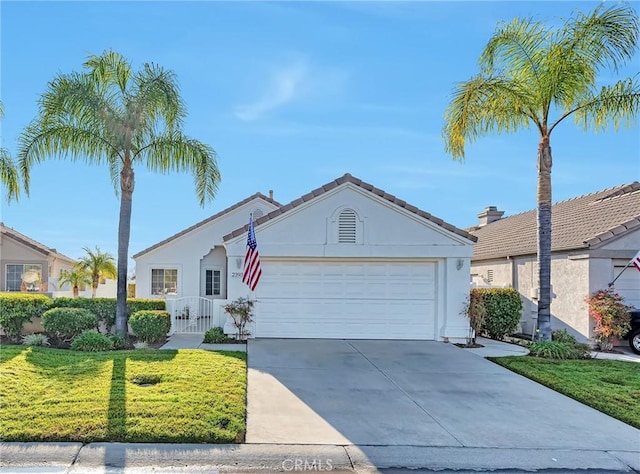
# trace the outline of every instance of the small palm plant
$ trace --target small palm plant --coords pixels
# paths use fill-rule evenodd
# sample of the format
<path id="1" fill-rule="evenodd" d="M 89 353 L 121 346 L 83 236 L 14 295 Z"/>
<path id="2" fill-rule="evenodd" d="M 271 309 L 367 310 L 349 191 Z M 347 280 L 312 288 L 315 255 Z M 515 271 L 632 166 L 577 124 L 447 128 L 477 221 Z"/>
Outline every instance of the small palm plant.
<path id="1" fill-rule="evenodd" d="M 94 251 L 85 246 L 83 249 L 87 254 L 79 260 L 78 266 L 89 273 L 91 277 L 92 298 L 95 298 L 98 286 L 101 280 L 108 278 L 116 279 L 117 273 L 115 262 L 115 258 L 110 254 L 106 252 L 102 252 L 97 246 Z"/>
<path id="2" fill-rule="evenodd" d="M 68 283 L 72 288 L 74 298 L 78 298 L 80 289 L 84 290 L 86 286 L 91 285 L 92 281 L 91 275 L 85 270 L 77 266 L 72 270 L 62 270 L 58 283 L 58 288 L 61 288 Z"/>

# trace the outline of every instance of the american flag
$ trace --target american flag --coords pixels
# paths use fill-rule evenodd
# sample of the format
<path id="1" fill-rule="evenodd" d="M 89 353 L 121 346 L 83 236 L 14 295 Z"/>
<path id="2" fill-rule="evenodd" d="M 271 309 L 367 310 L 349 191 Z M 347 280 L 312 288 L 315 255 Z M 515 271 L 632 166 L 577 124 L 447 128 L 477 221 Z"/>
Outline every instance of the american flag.
<path id="1" fill-rule="evenodd" d="M 640 250 L 632 260 L 631 262 L 640 272 Z"/>
<path id="2" fill-rule="evenodd" d="M 256 287 L 257 285 L 262 273 L 257 246 L 252 216 L 250 218 L 248 232 L 247 247 L 244 262 L 243 276 L 242 281 L 249 286 L 252 292 Z"/>

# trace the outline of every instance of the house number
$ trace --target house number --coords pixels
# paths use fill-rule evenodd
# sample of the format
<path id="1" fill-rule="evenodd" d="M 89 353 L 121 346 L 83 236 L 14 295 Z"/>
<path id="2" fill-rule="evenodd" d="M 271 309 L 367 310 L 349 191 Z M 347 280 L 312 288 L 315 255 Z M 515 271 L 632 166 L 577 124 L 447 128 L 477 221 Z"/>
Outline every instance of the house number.
<path id="1" fill-rule="evenodd" d="M 231 278 L 237 278 L 242 276 L 242 272 L 232 272 L 231 276 L 233 277 Z"/>

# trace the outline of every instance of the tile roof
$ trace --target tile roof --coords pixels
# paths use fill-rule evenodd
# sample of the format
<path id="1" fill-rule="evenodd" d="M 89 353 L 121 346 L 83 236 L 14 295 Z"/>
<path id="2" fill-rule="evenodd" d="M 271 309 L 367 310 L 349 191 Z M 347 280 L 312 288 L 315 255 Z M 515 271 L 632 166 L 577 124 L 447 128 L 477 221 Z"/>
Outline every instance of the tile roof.
<path id="1" fill-rule="evenodd" d="M 419 216 L 428 220 L 449 231 L 474 242 L 476 241 L 476 237 L 465 231 L 445 222 L 445 221 L 417 208 L 390 194 L 347 173 L 341 177 L 334 180 L 269 213 L 255 220 L 253 225 L 258 226 L 283 214 L 343 184 L 350 183 L 368 191 Z M 245 233 L 248 231 L 248 224 L 224 236 L 223 240 L 227 241 Z"/>
<path id="2" fill-rule="evenodd" d="M 258 198 L 279 207 L 282 205 L 273 199 L 266 196 L 259 192 L 257 192 L 251 196 L 195 224 L 174 235 L 167 238 L 133 255 L 134 259 L 139 257 L 174 240 L 208 223 Z"/>
<path id="3" fill-rule="evenodd" d="M 46 256 L 52 256 L 66 260 L 72 263 L 76 262 L 75 260 L 67 256 L 56 251 L 56 249 L 48 247 L 32 239 L 10 227 L 6 226 L 3 222 L 0 222 L 0 232 L 20 243 Z"/>
<path id="4" fill-rule="evenodd" d="M 552 211 L 552 251 L 575 250 L 596 247 L 614 238 L 621 236 L 634 229 L 640 229 L 640 183 L 636 182 L 600 191 L 553 204 Z M 537 224 L 536 209 L 526 212 L 497 220 L 483 227 L 470 229 L 471 233 L 478 237 L 478 242 L 474 247 L 473 260 L 483 260 L 509 256 L 537 254 Z"/>

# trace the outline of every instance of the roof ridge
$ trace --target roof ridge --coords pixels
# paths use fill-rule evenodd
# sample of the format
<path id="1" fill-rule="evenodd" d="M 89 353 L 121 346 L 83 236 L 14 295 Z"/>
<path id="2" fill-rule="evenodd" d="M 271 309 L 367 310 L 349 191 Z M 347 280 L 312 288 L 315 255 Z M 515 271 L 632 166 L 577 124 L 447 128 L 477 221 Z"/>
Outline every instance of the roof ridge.
<path id="1" fill-rule="evenodd" d="M 257 192 L 252 195 L 196 223 L 179 232 L 176 233 L 159 242 L 140 251 L 133 255 L 134 259 L 140 256 L 164 245 L 169 242 L 198 228 L 232 211 L 250 202 L 255 199 L 259 198 L 280 208 L 282 204 L 269 197 L 266 196 L 260 192 Z"/>
<path id="2" fill-rule="evenodd" d="M 4 229 L 5 233 L 27 245 L 38 250 L 42 252 L 46 255 L 54 254 L 75 263 L 76 260 L 68 256 L 57 251 L 57 249 L 48 246 L 26 235 L 7 225 L 3 222 L 0 222 L 0 229 Z"/>
<path id="3" fill-rule="evenodd" d="M 456 227 L 435 216 L 407 203 L 407 202 L 383 190 L 363 181 L 349 173 L 345 174 L 311 191 L 283 206 L 265 215 L 254 221 L 254 225 L 257 226 L 274 218 L 337 187 L 346 183 L 350 183 L 363 189 L 412 213 L 432 222 L 448 231 L 474 242 L 478 240 L 475 236 L 464 230 Z M 247 224 L 222 237 L 224 241 L 239 236 L 248 230 Z"/>

